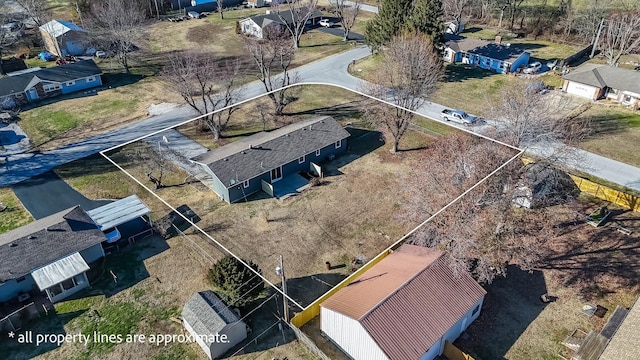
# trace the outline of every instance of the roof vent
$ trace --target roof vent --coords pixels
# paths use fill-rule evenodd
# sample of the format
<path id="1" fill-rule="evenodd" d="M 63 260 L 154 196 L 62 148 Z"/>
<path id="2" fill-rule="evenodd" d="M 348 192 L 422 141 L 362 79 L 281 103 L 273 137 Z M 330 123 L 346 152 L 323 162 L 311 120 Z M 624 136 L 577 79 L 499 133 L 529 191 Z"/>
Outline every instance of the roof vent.
<path id="1" fill-rule="evenodd" d="M 36 239 L 36 236 L 32 235 L 28 236 L 28 239 Z"/>
<path id="2" fill-rule="evenodd" d="M 16 247 L 19 245 L 16 243 L 11 243 L 10 247 Z"/>
<path id="3" fill-rule="evenodd" d="M 246 154 L 246 151 L 242 151 L 242 154 Z"/>
<path id="4" fill-rule="evenodd" d="M 225 158 L 224 161 L 228 161 L 228 158 Z"/>

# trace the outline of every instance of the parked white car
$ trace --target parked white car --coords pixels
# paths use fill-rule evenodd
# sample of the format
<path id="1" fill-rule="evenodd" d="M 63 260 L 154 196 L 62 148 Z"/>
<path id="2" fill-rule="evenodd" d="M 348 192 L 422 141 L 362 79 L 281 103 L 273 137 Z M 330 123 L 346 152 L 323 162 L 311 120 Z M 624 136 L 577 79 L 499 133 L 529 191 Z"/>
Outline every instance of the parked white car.
<path id="1" fill-rule="evenodd" d="M 319 25 L 324 27 L 329 28 L 333 27 L 335 24 L 327 19 L 322 19 L 319 21 Z"/>
<path id="2" fill-rule="evenodd" d="M 523 71 L 523 73 L 528 74 L 534 74 L 541 70 L 542 64 L 539 62 L 533 62 L 525 67 Z"/>
<path id="3" fill-rule="evenodd" d="M 95 51 L 95 57 L 100 58 L 105 58 L 107 57 L 107 53 L 105 51 L 97 50 L 99 51 Z"/>
<path id="4" fill-rule="evenodd" d="M 197 12 L 193 11 L 190 11 L 186 13 L 190 18 L 197 19 L 201 18 L 201 14 Z"/>

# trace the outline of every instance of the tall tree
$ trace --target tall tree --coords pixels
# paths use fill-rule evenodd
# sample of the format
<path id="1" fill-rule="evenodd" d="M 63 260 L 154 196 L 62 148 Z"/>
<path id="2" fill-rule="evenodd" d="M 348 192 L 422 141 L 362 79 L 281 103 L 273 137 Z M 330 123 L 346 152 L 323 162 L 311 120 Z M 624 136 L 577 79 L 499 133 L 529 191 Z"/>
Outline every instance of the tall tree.
<path id="1" fill-rule="evenodd" d="M 412 9 L 412 0 L 387 0 L 383 1 L 375 18 L 366 23 L 365 36 L 367 42 L 373 51 L 376 51 L 385 44 L 401 30 L 406 26 L 406 21 Z"/>
<path id="2" fill-rule="evenodd" d="M 333 0 L 332 2 L 334 9 L 335 14 L 340 20 L 343 30 L 343 40 L 347 41 L 351 30 L 355 23 L 357 17 L 361 8 L 362 0 L 349 1 L 347 0 Z"/>
<path id="3" fill-rule="evenodd" d="M 462 21 L 463 15 L 466 10 L 469 6 L 472 0 L 443 0 L 442 3 L 443 12 L 449 19 L 446 20 L 452 19 L 456 22 L 458 26 Z"/>
<path id="4" fill-rule="evenodd" d="M 216 288 L 218 294 L 225 303 L 231 306 L 241 307 L 247 305 L 257 298 L 264 288 L 264 281 L 235 257 L 228 255 L 215 263 L 208 273 L 208 277 L 210 281 Z M 254 262 L 244 260 L 255 272 L 262 273 L 258 266 Z"/>
<path id="5" fill-rule="evenodd" d="M 601 35 L 601 39 L 599 47 L 607 59 L 608 65 L 617 66 L 621 56 L 640 52 L 640 12 L 620 12 L 610 16 L 606 21 L 606 25 Z"/>
<path id="6" fill-rule="evenodd" d="M 413 112 L 422 106 L 430 95 L 434 92 L 441 77 L 443 69 L 440 57 L 434 50 L 433 43 L 427 35 L 416 33 L 404 33 L 390 40 L 388 47 L 381 53 L 382 60 L 380 68 L 373 82 L 368 84 L 364 90 L 375 97 L 387 100 L 397 106 L 390 106 L 378 102 L 366 107 L 365 111 L 370 119 L 374 122 L 388 135 L 392 138 L 392 152 L 397 152 L 400 141 L 414 116 Z"/>
<path id="7" fill-rule="evenodd" d="M 245 37 L 244 42 L 245 48 L 249 55 L 256 65 L 258 72 L 257 77 L 261 81 L 273 104 L 275 115 L 279 116 L 283 114 L 283 110 L 286 104 L 286 90 L 283 88 L 296 82 L 296 75 L 291 72 L 291 65 L 295 55 L 296 49 L 288 37 L 286 33 L 275 27 L 267 27 L 263 35 L 263 39 L 259 39 L 251 37 Z"/>
<path id="8" fill-rule="evenodd" d="M 414 0 L 410 17 L 407 20 L 407 26 L 409 30 L 423 33 L 429 35 L 434 39 L 434 43 L 439 43 L 443 28 L 441 19 L 443 14 L 441 0 Z"/>
<path id="9" fill-rule="evenodd" d="M 131 53 L 135 48 L 134 44 L 141 36 L 141 28 L 145 20 L 145 14 L 144 7 L 137 0 L 133 1 L 125 0 L 101 0 L 93 3 L 91 8 L 92 16 L 92 22 L 94 25 L 97 37 L 107 46 L 115 51 L 116 57 L 127 73 L 130 73 L 129 58 Z"/>
<path id="10" fill-rule="evenodd" d="M 218 140 L 227 126 L 236 107 L 229 107 L 227 110 L 211 113 L 216 110 L 227 107 L 236 102 L 241 91 L 237 86 L 237 82 L 240 66 L 238 60 L 216 60 L 212 53 L 201 52 L 184 52 L 171 55 L 164 68 L 163 77 L 173 91 L 177 92 L 189 106 L 197 112 L 213 136 L 214 140 Z"/>
<path id="11" fill-rule="evenodd" d="M 279 0 L 275 1 L 272 1 L 271 6 L 273 11 L 283 24 L 286 29 L 290 34 L 295 48 L 298 48 L 300 44 L 300 40 L 305 30 L 306 23 L 312 18 L 317 9 L 318 0 Z"/>
<path id="12" fill-rule="evenodd" d="M 4 72 L 1 59 L 3 58 L 8 49 L 16 43 L 18 39 L 16 32 L 0 30 L 0 74 L 4 74 Z M 14 22 L 10 16 L 4 14 L 0 14 L 0 26 L 4 26 Z"/>
<path id="13" fill-rule="evenodd" d="M 26 12 L 32 20 L 37 28 L 50 20 L 50 14 L 48 10 L 47 3 L 45 0 L 15 0 L 15 2 L 21 6 Z"/>

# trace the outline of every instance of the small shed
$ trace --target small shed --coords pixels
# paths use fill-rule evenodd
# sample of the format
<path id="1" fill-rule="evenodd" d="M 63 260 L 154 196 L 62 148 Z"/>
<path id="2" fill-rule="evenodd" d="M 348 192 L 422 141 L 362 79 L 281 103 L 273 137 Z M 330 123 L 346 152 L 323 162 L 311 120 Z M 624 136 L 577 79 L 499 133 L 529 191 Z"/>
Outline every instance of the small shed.
<path id="1" fill-rule="evenodd" d="M 182 313 L 184 327 L 200 346 L 210 359 L 215 359 L 219 358 L 230 349 L 242 341 L 247 338 L 247 334 L 246 325 L 235 312 L 228 308 L 220 298 L 211 290 L 199 292 L 191 297 L 184 306 Z"/>

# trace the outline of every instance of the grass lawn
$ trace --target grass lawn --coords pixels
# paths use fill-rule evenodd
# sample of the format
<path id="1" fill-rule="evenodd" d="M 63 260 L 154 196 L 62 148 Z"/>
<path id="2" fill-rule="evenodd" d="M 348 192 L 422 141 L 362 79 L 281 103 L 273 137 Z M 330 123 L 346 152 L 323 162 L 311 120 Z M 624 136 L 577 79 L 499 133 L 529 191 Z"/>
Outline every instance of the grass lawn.
<path id="1" fill-rule="evenodd" d="M 582 149 L 638 167 L 640 167 L 640 159 L 637 154 L 640 153 L 640 112 L 626 109 L 620 106 L 597 103 L 595 104 L 580 116 L 591 119 L 593 129 L 594 133 L 579 145 Z"/>
<path id="2" fill-rule="evenodd" d="M 0 233 L 3 233 L 19 227 L 33 221 L 32 216 L 24 208 L 18 199 L 10 188 L 2 187 L 4 188 L 0 188 L 0 203 L 5 205 L 7 207 L 4 211 L 0 212 Z"/>

